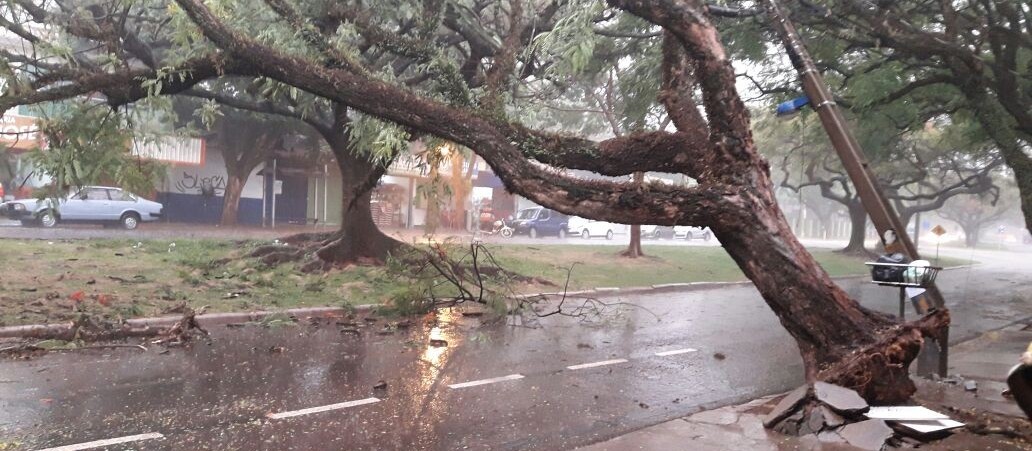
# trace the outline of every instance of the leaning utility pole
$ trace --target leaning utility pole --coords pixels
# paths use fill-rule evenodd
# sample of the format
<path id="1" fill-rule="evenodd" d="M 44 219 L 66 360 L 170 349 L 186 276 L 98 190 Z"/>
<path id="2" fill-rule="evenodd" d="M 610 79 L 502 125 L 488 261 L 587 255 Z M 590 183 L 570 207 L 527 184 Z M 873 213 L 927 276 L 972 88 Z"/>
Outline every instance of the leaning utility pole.
<path id="1" fill-rule="evenodd" d="M 802 86 L 811 106 L 818 114 L 824 128 L 828 135 L 870 218 L 883 240 L 889 230 L 894 232 L 904 254 L 913 261 L 920 258 L 916 247 L 906 232 L 906 228 L 888 201 L 869 167 L 862 150 L 846 123 L 830 91 L 789 19 L 781 10 L 776 0 L 764 0 L 764 4 L 775 30 L 782 41 L 793 65 L 799 74 Z M 923 295 L 914 301 L 914 306 L 919 314 L 926 314 L 933 308 L 944 309 L 944 298 L 933 283 Z M 947 370 L 948 346 L 948 330 L 939 339 L 938 372 L 945 377 Z M 933 372 L 932 362 L 918 360 L 918 373 L 925 374 Z M 929 352 L 924 352 L 926 358 L 930 358 Z"/>

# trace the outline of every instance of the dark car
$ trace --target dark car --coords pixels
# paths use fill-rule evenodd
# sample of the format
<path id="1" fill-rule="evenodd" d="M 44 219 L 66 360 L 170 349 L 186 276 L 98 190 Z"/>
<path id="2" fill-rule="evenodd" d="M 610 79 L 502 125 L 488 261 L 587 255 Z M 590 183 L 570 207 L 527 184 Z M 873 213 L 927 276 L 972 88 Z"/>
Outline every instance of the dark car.
<path id="1" fill-rule="evenodd" d="M 515 234 L 525 234 L 533 238 L 550 235 L 565 238 L 569 219 L 566 215 L 546 209 L 542 207 L 535 207 L 520 210 L 517 214 L 512 225 L 514 229 Z"/>

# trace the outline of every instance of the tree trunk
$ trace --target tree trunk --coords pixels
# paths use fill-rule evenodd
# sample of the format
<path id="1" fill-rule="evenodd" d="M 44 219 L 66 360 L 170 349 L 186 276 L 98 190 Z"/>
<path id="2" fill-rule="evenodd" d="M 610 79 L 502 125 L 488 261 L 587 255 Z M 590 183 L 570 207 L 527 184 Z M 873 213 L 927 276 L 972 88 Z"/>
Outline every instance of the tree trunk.
<path id="1" fill-rule="evenodd" d="M 628 248 L 620 254 L 623 256 L 630 258 L 636 258 L 644 256 L 641 244 L 641 226 L 636 224 L 631 226 L 630 233 L 630 242 Z M 633 173 L 633 182 L 640 184 L 644 182 L 644 173 L 640 172 Z"/>
<path id="2" fill-rule="evenodd" d="M 868 218 L 867 213 L 859 199 L 855 199 L 848 204 L 848 210 L 851 223 L 851 229 L 849 241 L 846 247 L 840 250 L 840 252 L 847 253 L 866 253 L 865 244 L 867 222 Z"/>
<path id="3" fill-rule="evenodd" d="M 381 165 L 370 162 L 365 156 L 357 155 L 352 151 L 348 136 L 342 135 L 328 139 L 342 177 L 342 214 L 340 228 L 323 241 L 324 244 L 316 253 L 320 261 L 333 264 L 342 264 L 358 262 L 368 264 L 381 264 L 385 262 L 390 252 L 398 248 L 402 243 L 384 234 L 373 221 L 371 210 L 371 193 L 386 170 L 386 165 Z"/>
<path id="4" fill-rule="evenodd" d="M 244 184 L 243 180 L 238 175 L 232 174 L 228 174 L 228 178 L 224 193 L 222 214 L 220 222 L 220 226 L 232 226 L 237 225 L 238 221 L 239 204 Z"/>
<path id="5" fill-rule="evenodd" d="M 961 226 L 965 234 L 965 245 L 970 248 L 976 247 L 979 242 L 979 233 L 981 229 L 980 224 L 970 224 L 960 223 Z"/>
<path id="6" fill-rule="evenodd" d="M 944 311 L 930 315 L 915 324 L 898 325 L 888 316 L 862 307 L 837 286 L 796 239 L 773 198 L 772 190 L 753 189 L 744 193 L 730 206 L 713 215 L 716 223 L 711 227 L 725 249 L 754 284 L 782 324 L 796 340 L 806 365 L 808 381 L 823 380 L 854 388 L 866 399 L 889 403 L 906 400 L 916 390 L 908 375 L 907 367 L 920 350 L 922 343 L 922 332 L 936 331 L 948 323 L 948 314 Z"/>
<path id="7" fill-rule="evenodd" d="M 628 248 L 621 253 L 621 256 L 632 258 L 637 258 L 644 255 L 641 244 L 641 225 L 632 225 L 630 231 L 630 242 Z"/>

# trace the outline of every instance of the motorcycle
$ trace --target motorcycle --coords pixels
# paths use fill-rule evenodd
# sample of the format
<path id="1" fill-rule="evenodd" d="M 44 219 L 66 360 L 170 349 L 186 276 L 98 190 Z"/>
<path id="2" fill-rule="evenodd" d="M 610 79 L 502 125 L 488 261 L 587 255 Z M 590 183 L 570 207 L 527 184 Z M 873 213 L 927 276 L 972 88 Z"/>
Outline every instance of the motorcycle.
<path id="1" fill-rule="evenodd" d="M 492 235 L 497 234 L 503 237 L 507 238 L 511 238 L 514 233 L 514 229 L 510 226 L 506 220 L 497 220 L 493 223 L 493 227 L 491 233 Z"/>

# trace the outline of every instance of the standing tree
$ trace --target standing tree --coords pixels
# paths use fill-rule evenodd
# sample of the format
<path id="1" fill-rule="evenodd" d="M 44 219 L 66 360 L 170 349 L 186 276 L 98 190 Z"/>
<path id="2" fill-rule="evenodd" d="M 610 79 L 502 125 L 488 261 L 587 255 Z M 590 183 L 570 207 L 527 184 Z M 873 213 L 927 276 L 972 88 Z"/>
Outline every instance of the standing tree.
<path id="1" fill-rule="evenodd" d="M 965 245 L 970 248 L 978 245 L 982 230 L 988 225 L 1001 220 L 1014 211 L 1018 203 L 1016 190 L 1009 184 L 1004 182 L 999 184 L 1003 187 L 984 194 L 957 197 L 949 200 L 937 213 L 943 218 L 957 223 L 965 233 Z"/>
<path id="2" fill-rule="evenodd" d="M 953 196 L 984 193 L 994 188 L 991 177 L 1003 163 L 994 145 L 965 139 L 963 126 L 942 125 L 941 129 L 929 126 L 917 131 L 903 130 L 893 135 L 867 139 L 875 150 L 869 160 L 888 198 L 894 205 L 904 224 L 908 224 L 916 213 L 936 210 Z M 868 253 L 864 246 L 867 226 L 867 213 L 837 157 L 824 146 L 825 137 L 820 135 L 819 129 L 810 116 L 789 125 L 773 119 L 761 120 L 761 143 L 772 157 L 780 158 L 781 186 L 797 192 L 807 187 L 818 187 L 821 196 L 845 207 L 851 222 L 851 231 L 848 245 L 841 251 L 848 253 Z M 875 135 L 886 125 L 877 120 L 861 121 L 861 133 L 868 136 Z"/>
<path id="3" fill-rule="evenodd" d="M 991 0 L 972 2 L 929 2 L 912 0 L 885 2 L 838 0 L 818 4 L 805 0 L 791 3 L 794 17 L 805 25 L 804 30 L 845 51 L 817 55 L 818 64 L 849 79 L 847 84 L 870 73 L 882 73 L 875 91 L 870 89 L 866 97 L 854 99 L 858 106 L 876 106 L 890 104 L 908 104 L 915 108 L 937 110 L 956 120 L 977 123 L 980 133 L 994 141 L 1016 180 L 1027 227 L 1032 227 L 1032 77 L 1032 66 L 1027 63 L 1032 51 L 1032 18 L 1027 1 Z M 841 64 L 844 61 L 857 61 L 858 65 Z"/>
<path id="4" fill-rule="evenodd" d="M 213 122 L 208 124 L 189 124 L 195 128 L 207 128 L 213 133 L 223 158 L 227 175 L 220 226 L 232 226 L 238 223 L 239 204 L 245 184 L 257 167 L 268 160 L 277 150 L 282 148 L 285 137 L 299 134 L 305 131 L 299 121 L 289 121 L 280 117 L 257 114 L 245 110 L 227 107 L 217 111 L 211 110 L 212 104 L 200 104 L 185 98 L 174 108 L 179 112 L 180 120 L 192 121 L 198 115 L 201 122 Z M 232 98 L 238 90 L 238 86 L 226 84 L 223 95 Z M 205 95 L 202 90 L 187 91 L 200 97 Z"/>

